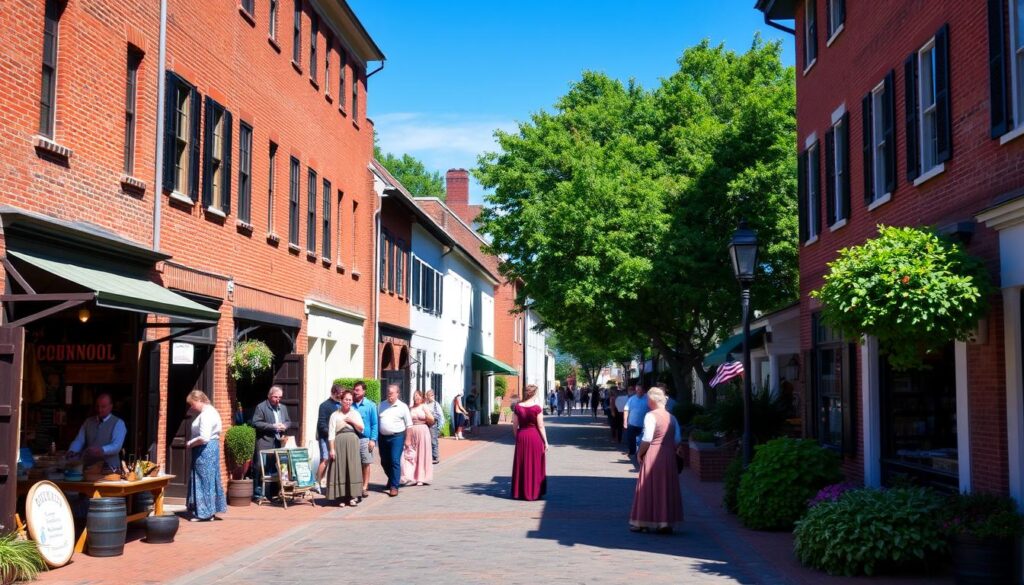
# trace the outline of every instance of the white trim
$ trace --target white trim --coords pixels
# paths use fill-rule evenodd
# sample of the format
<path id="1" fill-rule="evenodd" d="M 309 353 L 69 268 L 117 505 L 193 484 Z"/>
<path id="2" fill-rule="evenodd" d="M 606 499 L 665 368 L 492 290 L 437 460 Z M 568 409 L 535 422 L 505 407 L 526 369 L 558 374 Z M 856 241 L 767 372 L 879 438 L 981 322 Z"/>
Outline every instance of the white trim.
<path id="1" fill-rule="evenodd" d="M 1007 228 L 1024 222 L 1024 197 L 1020 197 L 1002 204 L 994 208 L 982 212 L 977 215 L 976 219 L 985 223 L 987 227 L 1001 231 Z"/>
<path id="2" fill-rule="evenodd" d="M 818 235 L 815 235 L 803 243 L 805 247 L 815 243 L 818 241 Z"/>
<path id="3" fill-rule="evenodd" d="M 194 206 L 195 202 L 188 196 L 176 190 L 172 190 L 169 194 L 169 198 L 173 200 L 189 206 Z"/>
<path id="4" fill-rule="evenodd" d="M 841 23 L 827 40 L 826 43 L 826 47 L 829 47 L 843 30 L 845 26 L 845 22 Z"/>
<path id="5" fill-rule="evenodd" d="M 808 64 L 806 68 L 804 68 L 802 73 L 805 77 L 806 76 L 816 63 L 818 59 L 814 58 L 816 59 L 812 60 L 810 64 Z"/>
<path id="6" fill-rule="evenodd" d="M 224 211 L 211 205 L 206 208 L 205 212 L 222 218 L 226 218 Z"/>
<path id="7" fill-rule="evenodd" d="M 1017 53 L 1016 38 L 1017 16 L 1015 6 L 1015 0 L 1008 0 L 1009 20 L 1009 49 L 1007 57 L 1010 59 L 1010 94 L 1012 103 L 1011 106 L 1013 118 L 1012 119 L 1015 123 L 1018 130 L 1024 128 L 1024 120 L 1021 120 L 1021 102 L 1022 96 L 1018 95 L 1018 80 L 1021 75 L 1024 75 L 1024 71 L 1020 71 L 1017 66 L 1016 51 Z M 1019 133 L 1008 140 L 1020 135 Z"/>
<path id="8" fill-rule="evenodd" d="M 971 454 L 970 431 L 970 416 L 968 393 L 968 369 L 967 342 L 957 340 L 954 344 L 955 362 L 956 408 L 959 488 L 959 492 L 969 492 L 971 488 Z"/>
<path id="9" fill-rule="evenodd" d="M 840 122 L 842 118 L 846 113 L 846 107 L 845 102 L 839 105 L 831 114 L 831 121 L 833 126 Z"/>
<path id="10" fill-rule="evenodd" d="M 944 163 L 939 163 L 931 168 L 930 170 L 918 176 L 913 182 L 913 186 L 917 187 L 931 179 L 943 173 L 945 169 Z"/>
<path id="11" fill-rule="evenodd" d="M 808 149 L 817 143 L 818 139 L 816 131 L 810 133 L 805 139 L 804 145 L 805 149 Z"/>
<path id="12" fill-rule="evenodd" d="M 930 93 L 937 82 L 935 78 L 938 72 L 938 65 L 936 52 L 936 39 L 932 36 L 916 53 L 917 81 L 917 133 L 919 164 L 923 167 L 925 163 L 925 153 L 928 146 L 925 142 L 925 126 L 927 113 L 924 105 L 925 83 L 923 72 L 925 63 L 924 58 L 928 54 L 929 76 L 932 86 L 927 89 Z M 934 176 L 933 171 L 943 163 L 934 162 L 931 167 L 914 181 L 915 186 Z M 935 114 L 935 123 L 934 132 L 938 135 L 938 121 L 937 98 L 937 91 L 932 97 L 931 111 Z M 934 63 L 934 70 L 931 69 Z"/>
<path id="13" fill-rule="evenodd" d="M 1000 137 L 1000 145 L 1003 145 L 1023 135 L 1024 135 L 1024 124 L 1018 124 L 1017 127 L 1007 132 Z"/>
<path id="14" fill-rule="evenodd" d="M 879 376 L 878 342 L 875 337 L 865 336 L 862 340 L 861 348 L 862 412 L 864 483 L 866 487 L 881 487 L 881 427 Z"/>
<path id="15" fill-rule="evenodd" d="M 833 232 L 847 225 L 847 219 L 843 218 L 835 223 L 829 227 L 830 232 Z"/>
<path id="16" fill-rule="evenodd" d="M 871 211 L 884 204 L 891 200 L 891 193 L 887 193 L 872 201 L 867 207 L 868 211 Z"/>
<path id="17" fill-rule="evenodd" d="M 361 321 L 365 321 L 366 317 L 364 314 L 351 310 L 335 306 L 324 302 L 311 299 L 306 299 L 304 302 L 305 307 L 304 311 L 306 315 L 310 314 L 311 309 L 317 309 Z"/>
<path id="18" fill-rule="evenodd" d="M 1022 360 L 1021 303 L 1021 288 L 1006 288 L 1002 290 L 1003 296 L 1004 336 L 1006 391 L 1007 438 L 1009 487 L 1010 496 L 1017 500 L 1019 507 L 1024 499 L 1024 374 L 1024 364 Z"/>

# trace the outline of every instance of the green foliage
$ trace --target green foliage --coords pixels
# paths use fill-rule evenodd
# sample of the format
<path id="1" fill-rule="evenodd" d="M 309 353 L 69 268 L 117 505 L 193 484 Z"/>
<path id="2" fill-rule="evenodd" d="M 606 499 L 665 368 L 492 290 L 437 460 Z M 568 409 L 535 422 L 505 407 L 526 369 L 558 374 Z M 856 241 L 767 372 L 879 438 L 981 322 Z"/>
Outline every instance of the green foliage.
<path id="1" fill-rule="evenodd" d="M 690 440 L 699 443 L 716 443 L 716 435 L 711 431 L 696 429 L 690 433 Z"/>
<path id="2" fill-rule="evenodd" d="M 1021 515 L 1017 511 L 1017 506 L 1013 500 L 1004 496 L 984 493 L 964 493 L 951 497 L 944 508 L 943 531 L 949 535 L 967 535 L 982 539 L 998 539 L 1013 538 L 1021 535 L 1024 528 Z"/>
<path id="3" fill-rule="evenodd" d="M 6 584 L 21 581 L 33 580 L 39 572 L 46 570 L 46 565 L 38 549 L 36 542 L 29 540 L 20 540 L 15 532 L 0 535 L 0 583 Z"/>
<path id="4" fill-rule="evenodd" d="M 568 357 L 560 356 L 556 357 L 555 366 L 555 379 L 563 381 L 572 373 L 573 363 Z"/>
<path id="5" fill-rule="evenodd" d="M 256 442 L 256 429 L 248 424 L 234 425 L 225 433 L 225 453 L 229 463 L 232 466 L 238 466 L 243 465 L 252 459 L 254 453 Z"/>
<path id="6" fill-rule="evenodd" d="M 790 401 L 780 393 L 774 397 L 766 390 L 753 393 L 751 405 L 751 428 L 755 444 L 761 443 L 781 436 L 790 412 Z M 713 430 L 735 437 L 743 434 L 743 403 L 741 391 L 731 385 L 722 397 L 720 396 L 710 411 Z"/>
<path id="7" fill-rule="evenodd" d="M 712 430 L 714 425 L 714 417 L 710 414 L 703 413 L 692 416 L 690 422 L 694 428 L 702 430 Z"/>
<path id="8" fill-rule="evenodd" d="M 437 197 L 443 200 L 446 198 L 445 180 L 439 171 L 428 171 L 423 163 L 418 159 L 408 154 L 399 156 L 389 153 L 383 153 L 379 147 L 375 145 L 375 157 L 406 189 L 410 194 L 416 197 Z"/>
<path id="9" fill-rule="evenodd" d="M 274 356 L 267 344 L 259 340 L 246 340 L 236 344 L 229 360 L 229 367 L 233 380 L 247 379 L 252 381 L 262 373 L 270 369 L 273 363 Z"/>
<path id="10" fill-rule="evenodd" d="M 508 384 L 506 376 L 496 376 L 494 382 L 494 394 L 496 398 L 501 399 L 506 395 L 507 391 L 507 384 Z"/>
<path id="11" fill-rule="evenodd" d="M 381 402 L 381 383 L 379 380 L 358 378 L 338 378 L 332 383 L 342 385 L 352 390 L 356 382 L 361 381 L 365 383 L 366 387 L 366 397 L 373 401 L 378 406 Z"/>
<path id="12" fill-rule="evenodd" d="M 742 457 L 738 454 L 732 461 L 727 468 L 723 480 L 723 507 L 732 514 L 736 514 L 738 510 L 738 492 L 742 476 L 744 471 Z"/>
<path id="13" fill-rule="evenodd" d="M 797 557 L 804 564 L 833 574 L 852 575 L 871 575 L 878 572 L 926 568 L 926 563 L 943 555 L 946 549 L 946 543 L 935 519 L 942 513 L 943 499 L 930 489 L 919 486 L 878 490 L 865 488 L 847 491 L 837 501 L 820 503 L 809 510 L 804 518 L 796 523 L 794 546 Z"/>
<path id="14" fill-rule="evenodd" d="M 838 482 L 841 478 L 838 458 L 835 453 L 821 446 L 815 440 L 805 439 L 778 438 L 756 447 L 754 457 L 741 479 L 738 494 L 738 513 L 745 526 L 758 530 L 790 529 L 806 510 L 806 503 L 824 486 Z"/>
<path id="15" fill-rule="evenodd" d="M 452 429 L 451 427 L 453 419 L 452 416 L 452 409 L 450 405 L 443 406 L 443 410 L 445 414 L 445 424 L 440 427 L 439 432 L 439 436 L 444 437 L 450 437 L 452 434 Z"/>
<path id="16" fill-rule="evenodd" d="M 670 363 L 677 388 L 685 388 L 691 366 L 702 370 L 703 357 L 739 318 L 738 290 L 726 249 L 741 214 L 757 229 L 765 271 L 756 280 L 753 298 L 763 307 L 777 307 L 797 298 L 797 241 L 794 70 L 780 63 L 780 45 L 755 38 L 748 52 L 736 53 L 706 41 L 683 51 L 678 70 L 652 90 L 587 71 L 555 104 L 553 110 L 536 112 L 514 132 L 495 132 L 500 151 L 481 156 L 476 174 L 484 187 L 494 189 L 479 220 L 506 277 L 523 279 L 517 302 L 531 305 L 580 363 L 609 361 L 651 345 Z M 689 392 L 678 397 L 687 403 Z"/>
<path id="17" fill-rule="evenodd" d="M 679 424 L 684 425 L 689 425 L 697 415 L 705 414 L 705 409 L 702 404 L 677 402 L 672 412 Z"/>
<path id="18" fill-rule="evenodd" d="M 881 349 L 889 354 L 889 363 L 896 369 L 910 369 L 922 366 L 922 354 L 942 347 L 952 340 L 967 340 L 977 324 L 978 319 L 987 312 L 987 297 L 992 288 L 988 271 L 980 260 L 967 254 L 961 246 L 925 228 L 879 226 L 879 236 L 857 246 L 840 250 L 837 259 L 830 263 L 824 286 L 810 295 L 823 303 L 822 316 L 826 323 L 843 334 L 848 339 L 858 339 L 863 333 L 877 337 Z"/>

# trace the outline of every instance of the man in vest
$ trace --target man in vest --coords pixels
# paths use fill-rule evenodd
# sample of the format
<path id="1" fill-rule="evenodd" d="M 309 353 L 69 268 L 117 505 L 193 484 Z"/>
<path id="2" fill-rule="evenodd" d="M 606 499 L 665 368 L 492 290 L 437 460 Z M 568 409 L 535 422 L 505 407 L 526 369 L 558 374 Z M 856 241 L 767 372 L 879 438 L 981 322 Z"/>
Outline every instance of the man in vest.
<path id="1" fill-rule="evenodd" d="M 126 434 L 126 425 L 122 420 L 112 414 L 113 403 L 110 394 L 102 393 L 97 396 L 95 402 L 96 416 L 89 417 L 82 425 L 76 437 L 69 447 L 67 454 L 70 458 L 75 458 L 81 455 L 86 466 L 103 461 L 106 467 L 116 470 L 120 470 L 120 460 L 119 456 Z"/>

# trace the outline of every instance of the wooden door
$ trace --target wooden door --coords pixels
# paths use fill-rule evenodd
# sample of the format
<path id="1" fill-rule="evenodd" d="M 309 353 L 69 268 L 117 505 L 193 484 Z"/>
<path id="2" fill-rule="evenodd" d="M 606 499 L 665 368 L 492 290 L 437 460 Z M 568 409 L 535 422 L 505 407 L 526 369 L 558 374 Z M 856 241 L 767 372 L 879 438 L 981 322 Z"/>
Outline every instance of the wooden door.
<path id="1" fill-rule="evenodd" d="M 21 391 L 24 338 L 24 327 L 0 327 L 0 533 L 5 533 L 14 529 L 14 517 L 16 506 L 17 479 L 16 472 L 18 453 L 18 439 L 19 407 L 21 400 Z"/>
<path id="2" fill-rule="evenodd" d="M 301 354 L 286 354 L 274 376 L 273 384 L 280 386 L 283 391 L 282 403 L 288 410 L 288 414 L 292 424 L 286 434 L 295 437 L 297 444 L 301 446 L 302 436 L 304 381 L 303 373 L 305 356 Z"/>
<path id="3" fill-rule="evenodd" d="M 381 402 L 387 401 L 387 390 L 390 385 L 394 384 L 399 387 L 399 399 L 411 403 L 411 397 L 407 382 L 407 370 L 387 370 L 382 372 Z"/>
<path id="4" fill-rule="evenodd" d="M 194 344 L 193 364 L 181 365 L 168 364 L 167 423 L 166 431 L 168 449 L 166 467 L 167 473 L 175 476 L 166 488 L 165 495 L 172 498 L 185 498 L 187 491 L 187 484 L 191 468 L 191 457 L 186 445 L 191 433 L 191 426 L 194 417 L 189 414 L 185 401 L 188 393 L 195 389 L 202 390 L 213 400 L 213 346 Z"/>

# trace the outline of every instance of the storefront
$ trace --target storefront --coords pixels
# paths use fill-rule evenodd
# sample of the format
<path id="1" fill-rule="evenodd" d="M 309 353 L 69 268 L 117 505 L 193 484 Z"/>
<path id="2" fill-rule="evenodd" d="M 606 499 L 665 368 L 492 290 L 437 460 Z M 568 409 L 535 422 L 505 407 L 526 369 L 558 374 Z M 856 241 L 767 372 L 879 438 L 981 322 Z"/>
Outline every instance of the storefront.
<path id="1" fill-rule="evenodd" d="M 381 400 L 386 399 L 386 386 L 396 383 L 400 389 L 400 396 L 404 400 L 411 400 L 410 369 L 411 357 L 410 348 L 413 331 L 401 326 L 380 322 L 379 353 L 382 389 L 381 387 Z"/>
<path id="2" fill-rule="evenodd" d="M 307 324 L 307 366 L 305 403 L 312 406 L 305 409 L 303 445 L 314 439 L 318 410 L 316 406 L 329 397 L 331 384 L 338 378 L 359 378 L 363 377 L 364 341 L 363 329 L 365 320 L 364 315 L 318 301 L 306 300 Z"/>

